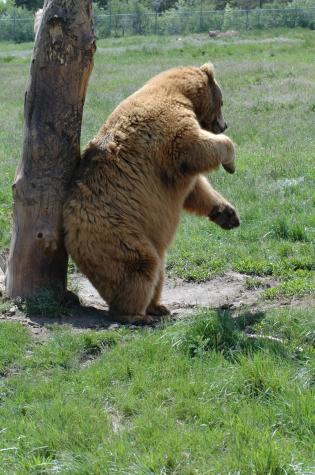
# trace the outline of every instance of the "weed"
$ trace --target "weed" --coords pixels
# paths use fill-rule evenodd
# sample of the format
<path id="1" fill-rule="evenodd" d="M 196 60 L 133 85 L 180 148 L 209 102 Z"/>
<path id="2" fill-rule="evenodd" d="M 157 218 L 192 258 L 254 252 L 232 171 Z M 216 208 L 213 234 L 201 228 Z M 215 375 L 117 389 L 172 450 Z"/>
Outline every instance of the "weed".
<path id="1" fill-rule="evenodd" d="M 12 306 L 12 302 L 10 300 L 6 299 L 4 299 L 0 297 L 0 314 L 6 313 L 10 308 Z"/>
<path id="2" fill-rule="evenodd" d="M 236 271 L 247 274 L 251 275 L 264 276 L 272 275 L 274 273 L 275 265 L 274 263 L 262 260 L 254 260 L 250 258 L 247 258 L 237 261 L 234 267 Z"/>
<path id="3" fill-rule="evenodd" d="M 266 285 L 263 281 L 258 279 L 259 278 L 251 277 L 246 277 L 245 281 L 245 285 L 246 289 L 251 290 L 255 290 L 260 288 L 264 288 Z"/>
<path id="4" fill-rule="evenodd" d="M 66 315 L 70 312 L 68 306 L 59 301 L 52 292 L 47 289 L 44 289 L 35 295 L 26 299 L 25 300 L 25 311 L 27 315 L 40 316 L 52 317 Z"/>
<path id="5" fill-rule="evenodd" d="M 172 343 L 174 347 L 179 348 L 193 357 L 202 355 L 209 351 L 214 351 L 219 353 L 231 361 L 235 361 L 242 355 L 248 355 L 263 348 L 268 349 L 274 352 L 280 351 L 280 347 L 276 341 L 262 341 L 249 337 L 240 331 L 240 320 L 231 317 L 229 312 L 219 310 L 215 312 L 204 312 L 190 320 L 185 319 L 185 321 L 176 325 L 170 332 Z"/>
<path id="6" fill-rule="evenodd" d="M 262 296 L 267 299 L 275 299 L 281 297 L 303 296 L 309 294 L 315 294 L 315 282 L 314 275 L 309 272 L 303 274 L 296 272 L 283 282 L 278 285 L 277 287 L 273 287 L 265 290 Z"/>
<path id="7" fill-rule="evenodd" d="M 296 223 L 291 225 L 288 223 L 287 219 L 283 218 L 278 220 L 274 223 L 273 230 L 276 237 L 283 239 L 294 241 L 307 241 L 309 240 L 304 228 L 300 223 Z"/>
<path id="8" fill-rule="evenodd" d="M 110 348 L 117 344 L 117 338 L 115 335 L 108 333 L 110 334 L 96 335 L 92 334 L 84 335 L 83 339 L 84 343 L 83 350 L 84 354 L 88 356 L 96 356 L 100 354 L 105 348 Z"/>

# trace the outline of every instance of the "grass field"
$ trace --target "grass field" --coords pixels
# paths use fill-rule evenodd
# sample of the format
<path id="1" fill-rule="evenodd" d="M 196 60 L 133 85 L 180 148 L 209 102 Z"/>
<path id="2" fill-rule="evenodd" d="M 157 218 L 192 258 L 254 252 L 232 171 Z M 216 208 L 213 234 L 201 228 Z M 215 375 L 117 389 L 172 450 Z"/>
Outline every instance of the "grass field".
<path id="1" fill-rule="evenodd" d="M 278 285 L 264 291 L 263 298 L 275 306 L 271 310 L 240 312 L 236 319 L 225 311 L 202 311 L 197 315 L 150 330 L 122 328 L 108 331 L 75 331 L 61 326 L 49 326 L 44 338 L 34 337 L 27 328 L 12 322 L 0 322 L 0 473 L 9 474 L 39 473 L 160 475 L 249 474 L 260 475 L 315 474 L 314 445 L 314 334 L 315 303 L 303 304 L 304 296 L 311 302 L 315 291 L 315 199 L 314 134 L 315 112 L 314 80 L 315 74 L 315 32 L 296 29 L 246 33 L 227 39 L 210 40 L 206 36 L 125 38 L 99 41 L 83 118 L 82 145 L 92 137 L 115 106 L 157 72 L 176 65 L 201 64 L 210 60 L 214 63 L 224 96 L 224 114 L 229 126 L 228 133 L 237 145 L 237 173 L 231 176 L 220 170 L 211 176 L 212 184 L 237 207 L 242 221 L 240 229 L 227 232 L 204 220 L 183 214 L 179 231 L 168 255 L 167 268 L 170 275 L 199 282 L 231 270 L 249 275 L 248 285 L 255 285 L 256 276 L 273 276 Z M 32 44 L 0 44 L 0 248 L 9 247 L 12 182 L 21 147 L 23 120 L 23 97 L 27 79 Z M 283 298 L 301 299 L 301 308 L 277 309 Z M 0 305 L 0 314 L 8 310 L 10 304 L 4 301 Z"/>

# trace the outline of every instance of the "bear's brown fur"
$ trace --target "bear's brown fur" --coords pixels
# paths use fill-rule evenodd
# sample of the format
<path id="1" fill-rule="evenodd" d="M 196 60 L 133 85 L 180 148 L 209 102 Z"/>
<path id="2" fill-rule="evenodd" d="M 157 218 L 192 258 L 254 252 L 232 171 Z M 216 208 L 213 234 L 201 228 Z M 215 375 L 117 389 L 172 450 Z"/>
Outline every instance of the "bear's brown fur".
<path id="1" fill-rule="evenodd" d="M 221 112 L 222 98 L 221 91 L 214 78 L 212 66 L 208 64 L 201 67 L 179 67 L 164 72 L 153 78 L 143 87 L 120 104 L 114 111 L 95 137 L 86 147 L 68 198 L 64 206 L 64 223 L 66 248 L 80 269 L 89 279 L 109 305 L 111 312 L 128 321 L 148 321 L 151 315 L 164 315 L 168 310 L 159 303 L 163 281 L 165 253 L 175 233 L 183 207 L 190 212 L 206 216 L 226 229 L 238 226 L 239 221 L 234 209 L 220 194 L 215 191 L 201 174 L 211 171 L 222 164 L 227 171 L 234 172 L 234 148 L 230 139 L 224 135 L 216 135 L 226 128 Z"/>

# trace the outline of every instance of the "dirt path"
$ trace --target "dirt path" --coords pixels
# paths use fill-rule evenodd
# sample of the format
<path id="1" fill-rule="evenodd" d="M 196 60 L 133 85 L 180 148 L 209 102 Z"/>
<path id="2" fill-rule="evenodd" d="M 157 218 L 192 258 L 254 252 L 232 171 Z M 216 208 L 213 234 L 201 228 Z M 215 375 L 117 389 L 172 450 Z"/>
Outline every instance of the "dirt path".
<path id="1" fill-rule="evenodd" d="M 230 272 L 221 277 L 218 277 L 202 283 L 188 282 L 178 279 L 171 280 L 169 277 L 165 283 L 162 296 L 162 301 L 169 309 L 174 314 L 180 314 L 185 313 L 197 307 L 205 307 L 216 308 L 220 307 L 233 308 L 237 308 L 243 305 L 247 305 L 251 306 L 258 301 L 260 296 L 264 289 L 275 284 L 275 280 L 268 278 L 257 278 L 260 283 L 259 288 L 249 290 L 246 287 L 246 280 L 248 276 L 233 272 Z M 78 273 L 72 277 L 72 282 L 82 303 L 89 305 L 94 305 L 107 311 L 108 307 L 88 280 Z"/>
<path id="2" fill-rule="evenodd" d="M 276 284 L 273 278 L 255 277 L 255 281 L 260 283 L 256 288 L 248 289 L 247 280 L 248 276 L 230 271 L 224 275 L 202 283 L 186 282 L 179 279 L 167 279 L 163 290 L 162 301 L 169 309 L 173 318 L 180 318 L 202 307 L 227 309 L 234 313 L 262 311 L 272 307 L 291 306 L 297 307 L 315 304 L 308 299 L 278 300 L 267 304 L 261 297 L 262 292 L 267 288 Z M 78 273 L 70 276 L 70 284 L 80 298 L 80 304 L 76 302 L 70 306 L 67 314 L 58 317 L 38 316 L 28 316 L 13 302 L 9 309 L 0 315 L 0 320 L 18 321 L 29 327 L 32 333 L 42 338 L 47 337 L 49 331 L 47 326 L 55 323 L 68 325 L 76 330 L 114 328 L 120 325 L 112 320 L 108 313 L 108 307 L 91 284 L 85 277 Z M 4 293 L 4 274 L 0 270 L 0 292 Z"/>

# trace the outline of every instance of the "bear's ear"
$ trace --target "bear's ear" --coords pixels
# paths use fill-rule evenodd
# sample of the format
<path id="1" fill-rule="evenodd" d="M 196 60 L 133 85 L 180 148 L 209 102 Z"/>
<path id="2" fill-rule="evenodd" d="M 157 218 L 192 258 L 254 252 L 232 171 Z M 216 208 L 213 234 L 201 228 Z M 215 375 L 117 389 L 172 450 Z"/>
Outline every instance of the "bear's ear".
<path id="1" fill-rule="evenodd" d="M 212 64 L 213 63 L 206 63 L 200 67 L 201 71 L 205 72 L 207 75 L 210 81 L 214 81 L 214 68 Z"/>

